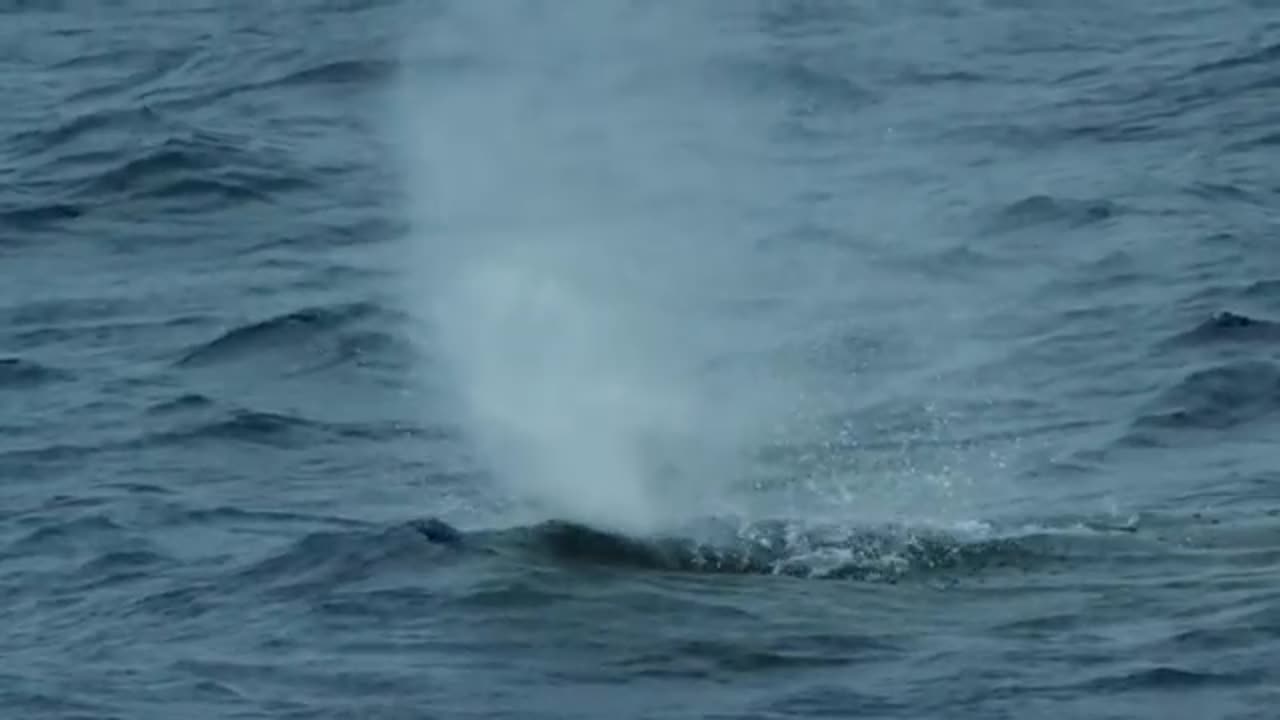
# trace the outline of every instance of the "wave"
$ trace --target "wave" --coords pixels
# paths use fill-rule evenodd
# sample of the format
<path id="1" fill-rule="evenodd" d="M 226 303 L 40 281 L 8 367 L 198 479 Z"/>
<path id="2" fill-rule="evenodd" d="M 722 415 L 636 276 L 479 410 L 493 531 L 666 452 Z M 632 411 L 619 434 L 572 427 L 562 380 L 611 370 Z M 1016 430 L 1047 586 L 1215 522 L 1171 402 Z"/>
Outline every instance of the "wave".
<path id="1" fill-rule="evenodd" d="M 412 436 L 422 438 L 451 437 L 444 429 L 426 429 L 392 421 L 373 423 L 350 422 L 346 423 L 320 421 L 295 414 L 238 409 L 218 411 L 214 417 L 180 428 L 149 434 L 124 444 L 134 448 L 222 441 L 230 441 L 280 447 L 297 447 L 322 439 L 341 440 L 384 440 Z M 208 407 L 197 402 L 185 408 L 167 408 L 161 412 L 183 409 L 196 410 Z"/>
<path id="2" fill-rule="evenodd" d="M 428 441 L 456 440 L 456 431 L 446 426 L 424 426 L 393 420 L 374 422 L 335 422 L 318 420 L 295 414 L 223 407 L 203 396 L 190 395 L 154 404 L 148 414 L 163 416 L 188 414 L 194 418 L 161 430 L 148 430 L 109 440 L 78 444 L 63 442 L 27 447 L 0 450 L 0 470 L 29 476 L 35 473 L 56 471 L 60 468 L 81 465 L 96 457 L 124 453 L 128 454 L 160 448 L 189 447 L 209 443 L 217 445 L 228 442 L 288 449 L 338 441 L 384 441 L 411 438 Z"/>
<path id="3" fill-rule="evenodd" d="M 67 519 L 53 513 L 64 508 L 53 508 L 19 521 L 21 525 L 37 525 L 28 532 L 12 541 L 3 552 L 4 557 L 27 557 L 45 555 L 62 555 L 73 551 L 124 545 L 132 538 L 126 528 L 106 513 L 100 512 L 79 514 Z M 37 517 L 49 518 L 37 524 Z"/>
<path id="4" fill-rule="evenodd" d="M 12 328 L 19 327 L 42 329 L 50 325 L 78 322 L 87 322 L 111 320 L 128 311 L 132 303 L 126 300 L 98 295 L 84 298 L 48 299 L 27 299 L 14 306 L 0 309 L 0 322 Z"/>
<path id="5" fill-rule="evenodd" d="M 225 103 L 243 95 L 310 87 L 378 87 L 389 83 L 400 69 L 398 63 L 390 59 L 370 58 L 330 61 L 286 71 L 270 78 L 248 82 L 228 82 L 212 88 L 200 87 L 167 88 L 148 99 L 148 106 L 159 110 L 183 112 Z"/>
<path id="6" fill-rule="evenodd" d="M 1076 685 L 1078 689 L 1096 693 L 1131 692 L 1135 690 L 1176 690 L 1185 692 L 1188 688 L 1206 686 L 1252 686 L 1263 679 L 1263 673 L 1252 671 L 1238 671 L 1234 672 L 1189 670 L 1170 665 L 1160 665 L 1146 669 L 1110 674 Z"/>
<path id="7" fill-rule="evenodd" d="M 1194 328 L 1170 338 L 1168 344 L 1197 346 L 1224 343 L 1266 343 L 1280 341 L 1280 323 L 1273 321 L 1227 311 L 1216 314 L 1202 322 Z"/>
<path id="8" fill-rule="evenodd" d="M 0 389 L 17 389 L 37 387 L 50 383 L 67 380 L 72 377 L 69 372 L 49 366 L 15 357 L 0 357 Z"/>
<path id="9" fill-rule="evenodd" d="M 189 349 L 176 363 L 180 366 L 199 366 L 236 360 L 246 355 L 275 347 L 286 346 L 297 349 L 357 322 L 386 317 L 389 313 L 373 303 L 357 303 L 305 308 L 234 328 L 214 339 Z"/>
<path id="10" fill-rule="evenodd" d="M 1227 146 L 1227 149 L 1234 152 L 1247 152 L 1259 149 L 1269 149 L 1280 145 L 1280 132 L 1268 130 L 1260 130 L 1256 136 L 1242 140 L 1234 142 Z"/>
<path id="11" fill-rule="evenodd" d="M 1255 281 L 1249 284 L 1243 291 L 1246 297 L 1273 301 L 1280 300 L 1280 280 L 1269 279 Z"/>
<path id="12" fill-rule="evenodd" d="M 226 440 L 281 446 L 296 445 L 311 433 L 325 432 L 334 429 L 329 424 L 311 421 L 296 415 L 248 410 L 240 410 L 208 422 L 200 423 L 192 427 L 156 436 L 152 439 L 172 442 Z"/>
<path id="13" fill-rule="evenodd" d="M 415 529 L 412 523 L 381 529 L 349 529 L 312 532 L 291 543 L 285 550 L 255 562 L 239 570 L 229 579 L 233 585 L 256 590 L 282 590 L 292 598 L 298 589 L 313 588 L 321 591 L 385 573 L 390 573 L 401 567 L 421 568 L 422 563 L 445 556 L 448 552 L 448 545 L 431 539 Z"/>
<path id="14" fill-rule="evenodd" d="M 397 63 L 383 59 L 350 59 L 323 63 L 294 71 L 275 79 L 257 84 L 259 89 L 305 85 L 327 84 L 376 84 L 389 81 L 398 69 Z"/>
<path id="15" fill-rule="evenodd" d="M 165 415 L 212 408 L 216 403 L 210 397 L 197 393 L 188 393 L 155 403 L 147 409 L 148 414 L 155 415 Z"/>
<path id="16" fill-rule="evenodd" d="M 310 186 L 310 181 L 281 169 L 285 166 L 269 167 L 246 156 L 244 139 L 212 137 L 206 134 L 196 134 L 190 137 L 172 137 L 146 152 L 121 158 L 112 165 L 82 178 L 72 192 L 74 196 L 101 207 L 120 200 L 182 199 L 184 212 L 208 211 L 242 201 L 273 202 L 276 194 Z M 197 199 L 213 200 L 213 206 L 191 203 Z"/>
<path id="17" fill-rule="evenodd" d="M 1189 74 L 1194 75 L 1212 74 L 1221 71 L 1243 67 L 1258 66 L 1268 69 L 1274 68 L 1276 61 L 1280 60 L 1280 43 L 1274 43 L 1257 49 L 1228 57 L 1197 65 L 1190 70 Z"/>
<path id="18" fill-rule="evenodd" d="M 1158 397 L 1151 408 L 1134 423 L 1136 431 L 1228 430 L 1258 421 L 1280 411 L 1280 367 L 1270 361 L 1244 360 L 1193 371 Z M 1158 439 L 1141 434 L 1133 439 Z"/>
<path id="19" fill-rule="evenodd" d="M 14 207 L 0 208 L 0 223 L 6 223 L 23 230 L 33 230 L 62 221 L 72 220 L 79 217 L 85 212 L 81 205 L 57 201 L 51 202 L 40 202 Z"/>
<path id="20" fill-rule="evenodd" d="M 15 133 L 10 140 L 23 156 L 33 156 L 58 151 L 58 158 L 66 158 L 68 147 L 83 139 L 99 139 L 104 135 L 111 132 L 142 134 L 166 130 L 166 124 L 161 115 L 152 108 L 146 106 L 121 108 L 117 107 L 105 107 L 82 111 L 61 122 L 48 127 L 40 127 Z"/>

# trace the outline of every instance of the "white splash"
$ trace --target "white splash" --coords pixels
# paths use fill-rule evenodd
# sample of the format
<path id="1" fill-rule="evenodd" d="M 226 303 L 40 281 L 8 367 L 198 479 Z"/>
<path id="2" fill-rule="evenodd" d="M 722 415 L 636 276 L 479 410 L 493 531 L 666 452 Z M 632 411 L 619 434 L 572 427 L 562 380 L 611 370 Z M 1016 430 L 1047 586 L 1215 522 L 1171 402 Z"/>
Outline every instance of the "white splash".
<path id="1" fill-rule="evenodd" d="M 726 332 L 714 319 L 707 297 L 733 289 L 735 248 L 709 232 L 698 198 L 722 191 L 715 170 L 691 160 L 656 109 L 682 106 L 669 95 L 687 90 L 678 56 L 701 51 L 678 42 L 679 16 L 653 16 L 627 4 L 511 5 L 459 3 L 415 36 L 398 113 L 417 253 L 405 267 L 411 308 L 430 325 L 429 348 L 442 364 L 470 439 L 482 462 L 520 499 L 532 502 L 541 514 L 636 532 L 650 531 L 729 500 L 725 486 L 742 475 L 734 464 L 740 448 L 750 445 L 747 428 L 767 419 L 757 403 L 765 384 L 744 387 L 722 370 L 711 370 Z M 660 102 L 647 104 L 640 88 L 662 86 Z M 686 122 L 705 121 L 690 103 Z"/>

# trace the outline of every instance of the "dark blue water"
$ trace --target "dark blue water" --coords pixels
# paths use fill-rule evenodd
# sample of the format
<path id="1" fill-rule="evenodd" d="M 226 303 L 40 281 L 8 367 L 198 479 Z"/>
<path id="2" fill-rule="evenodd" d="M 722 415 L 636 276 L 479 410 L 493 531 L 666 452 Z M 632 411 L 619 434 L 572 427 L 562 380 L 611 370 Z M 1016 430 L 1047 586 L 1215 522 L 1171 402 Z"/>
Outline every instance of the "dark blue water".
<path id="1" fill-rule="evenodd" d="M 1077 718 L 1271 718 L 1280 704 L 1280 71 L 1280 10 L 1265 0 L 1146 3 L 971 2 L 423 3 L 372 0 L 277 2 L 0 3 L 0 704 L 5 717 L 54 718 Z"/>

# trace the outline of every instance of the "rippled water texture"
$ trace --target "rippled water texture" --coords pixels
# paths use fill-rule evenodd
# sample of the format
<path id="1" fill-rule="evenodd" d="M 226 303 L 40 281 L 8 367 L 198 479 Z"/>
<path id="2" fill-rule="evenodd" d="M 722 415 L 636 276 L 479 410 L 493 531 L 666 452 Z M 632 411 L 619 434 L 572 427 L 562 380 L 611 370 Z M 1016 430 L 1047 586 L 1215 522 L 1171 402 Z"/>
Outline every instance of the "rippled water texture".
<path id="1" fill-rule="evenodd" d="M 51 718 L 1023 718 L 1272 718 L 1280 704 L 1280 479 L 1275 441 L 1280 431 L 1280 9 L 1262 0 L 1175 2 L 426 2 L 310 0 L 282 3 L 0 3 L 0 648 L 0 704 L 6 717 Z"/>

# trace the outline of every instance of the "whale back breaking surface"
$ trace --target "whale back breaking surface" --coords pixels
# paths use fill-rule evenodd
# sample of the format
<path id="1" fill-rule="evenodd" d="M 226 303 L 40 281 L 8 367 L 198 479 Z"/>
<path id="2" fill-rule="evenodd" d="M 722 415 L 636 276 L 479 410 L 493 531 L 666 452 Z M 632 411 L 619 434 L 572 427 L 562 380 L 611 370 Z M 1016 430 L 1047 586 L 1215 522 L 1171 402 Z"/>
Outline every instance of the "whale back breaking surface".
<path id="1" fill-rule="evenodd" d="M 797 578 L 891 582 L 912 579 L 962 577 L 985 572 L 1031 572 L 1083 557 L 1140 557 L 1160 541 L 1138 534 L 1135 528 L 1078 523 L 1064 527 L 1035 527 L 1001 532 L 986 526 L 961 530 L 888 526 L 874 528 L 809 525 L 783 520 L 744 522 L 714 518 L 674 533 L 639 537 L 570 521 L 554 520 L 510 528 L 464 531 L 436 518 L 413 522 L 413 527 L 431 543 L 456 550 L 518 558 L 522 562 L 679 573 L 787 576 Z"/>

